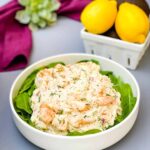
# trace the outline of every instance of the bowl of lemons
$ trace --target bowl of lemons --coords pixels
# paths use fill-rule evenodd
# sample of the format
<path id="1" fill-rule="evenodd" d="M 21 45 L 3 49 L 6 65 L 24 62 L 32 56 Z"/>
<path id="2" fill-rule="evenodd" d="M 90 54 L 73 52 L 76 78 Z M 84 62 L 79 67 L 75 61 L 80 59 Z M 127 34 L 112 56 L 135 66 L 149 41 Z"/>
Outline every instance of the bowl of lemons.
<path id="1" fill-rule="evenodd" d="M 84 27 L 81 31 L 81 36 L 83 40 L 86 52 L 103 56 L 116 61 L 126 67 L 130 69 L 136 69 L 141 59 L 148 47 L 150 42 L 150 35 L 149 31 L 150 27 L 149 20 L 149 10 L 148 3 L 144 2 L 145 7 L 142 8 L 140 4 L 135 4 L 131 2 L 124 2 L 120 3 L 115 0 L 97 0 L 93 1 L 86 6 L 82 12 L 81 17 L 81 21 Z M 143 10 L 145 9 L 147 6 L 147 10 Z"/>

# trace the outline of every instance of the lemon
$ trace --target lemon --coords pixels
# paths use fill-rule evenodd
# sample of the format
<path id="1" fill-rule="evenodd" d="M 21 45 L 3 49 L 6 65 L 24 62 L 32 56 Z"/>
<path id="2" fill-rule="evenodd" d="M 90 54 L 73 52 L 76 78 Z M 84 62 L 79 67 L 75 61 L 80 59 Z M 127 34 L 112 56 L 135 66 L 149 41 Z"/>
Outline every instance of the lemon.
<path id="1" fill-rule="evenodd" d="M 110 29 L 113 25 L 114 24 L 117 13 L 117 4 L 116 0 L 96 0 L 94 1 L 93 1 L 85 7 L 81 14 L 81 21 L 84 26 L 88 31 L 89 32 L 96 34 L 101 34 L 105 32 Z"/>
<path id="2" fill-rule="evenodd" d="M 130 42 L 138 43 L 142 43 L 144 42 L 149 31 L 149 20 L 145 12 L 139 7 L 133 4 L 126 2 L 125 2 L 120 5 L 118 13 L 116 19 L 115 24 L 115 28 L 118 35 L 121 39 Z"/>

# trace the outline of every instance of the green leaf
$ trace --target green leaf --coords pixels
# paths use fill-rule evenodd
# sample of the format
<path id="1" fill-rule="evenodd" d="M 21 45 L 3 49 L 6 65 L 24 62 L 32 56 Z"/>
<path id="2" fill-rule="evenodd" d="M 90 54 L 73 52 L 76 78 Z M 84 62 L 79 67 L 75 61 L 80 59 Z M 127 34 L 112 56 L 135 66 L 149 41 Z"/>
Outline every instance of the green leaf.
<path id="1" fill-rule="evenodd" d="M 98 65 L 100 65 L 99 61 L 94 59 L 91 59 L 92 62 Z"/>
<path id="2" fill-rule="evenodd" d="M 34 83 L 28 91 L 29 98 L 30 97 L 31 97 L 33 93 L 34 89 L 35 91 L 36 85 Z"/>
<path id="3" fill-rule="evenodd" d="M 15 18 L 16 19 L 21 23 L 24 24 L 28 24 L 30 21 L 30 16 L 28 12 L 24 10 L 19 10 L 21 11 L 17 11 Z"/>
<path id="4" fill-rule="evenodd" d="M 41 20 L 38 22 L 38 26 L 41 28 L 42 28 L 46 27 L 47 23 L 45 20 Z"/>
<path id="5" fill-rule="evenodd" d="M 66 135 L 68 136 L 82 136 L 86 135 L 93 134 L 100 132 L 102 132 L 98 129 L 91 129 L 93 130 L 89 130 L 85 132 L 77 132 L 79 131 L 70 132 Z"/>
<path id="6" fill-rule="evenodd" d="M 21 119 L 28 123 L 31 122 L 30 119 L 31 115 L 30 115 L 26 113 L 21 112 L 19 113 L 18 113 Z"/>
<path id="7" fill-rule="evenodd" d="M 115 89 L 118 90 L 121 94 L 121 104 L 123 111 L 121 117 L 122 115 L 122 119 L 126 118 L 128 115 L 132 110 L 134 106 L 136 101 L 135 97 L 133 97 L 132 90 L 129 84 L 126 84 L 122 83 L 121 86 L 116 86 Z"/>
<path id="8" fill-rule="evenodd" d="M 108 76 L 113 75 L 113 72 L 109 71 L 100 71 L 101 74 L 104 75 Z"/>
<path id="9" fill-rule="evenodd" d="M 32 112 L 29 101 L 29 97 L 27 93 L 21 93 L 23 94 L 19 94 L 15 99 L 15 104 L 18 110 L 19 110 L 19 109 L 24 111 L 25 112 L 29 114 L 32 114 Z"/>
<path id="10" fill-rule="evenodd" d="M 52 68 L 56 66 L 58 64 L 65 65 L 65 63 L 61 62 L 53 62 L 55 63 L 51 63 L 45 67 L 50 68 Z"/>
<path id="11" fill-rule="evenodd" d="M 31 114 L 29 114 L 17 108 L 15 104 L 15 109 L 18 114 L 20 118 L 29 124 L 34 127 L 34 123 L 32 121 L 31 123 L 30 117 L 31 119 Z"/>
<path id="12" fill-rule="evenodd" d="M 58 10 L 61 4 L 60 3 L 55 1 L 56 0 L 52 0 L 50 9 L 49 10 L 49 11 L 53 11 Z"/>
<path id="13" fill-rule="evenodd" d="M 24 82 L 19 92 L 20 94 L 26 91 L 33 85 L 36 75 L 38 71 L 37 69 L 36 71 L 34 71 L 31 75 L 30 74 Z"/>
<path id="14" fill-rule="evenodd" d="M 52 22 L 53 23 L 57 20 L 57 16 L 56 13 L 52 13 L 51 18 L 48 22 L 49 26 Z"/>
<path id="15" fill-rule="evenodd" d="M 94 59 L 89 59 L 91 60 L 82 60 L 77 63 L 87 62 L 91 62 L 90 61 L 98 65 L 100 65 L 99 61 Z"/>
<path id="16" fill-rule="evenodd" d="M 121 101 L 122 113 L 121 115 L 116 117 L 115 124 L 119 123 L 127 117 L 134 107 L 136 102 L 136 97 L 133 96 L 135 95 L 133 95 L 131 86 L 127 83 L 124 83 L 120 77 L 115 77 L 117 76 L 113 75 L 113 73 L 109 71 L 100 71 L 101 74 L 106 75 L 111 79 L 111 81 L 113 84 L 114 89 L 120 93 L 121 95 Z"/>
<path id="17" fill-rule="evenodd" d="M 43 10 L 38 13 L 39 17 L 44 18 L 44 19 L 47 18 L 47 14 L 48 15 L 46 10 L 43 9 Z"/>
<path id="18" fill-rule="evenodd" d="M 30 0 L 18 0 L 19 4 L 23 6 L 28 6 L 30 2 Z"/>
<path id="19" fill-rule="evenodd" d="M 32 31 L 37 31 L 38 29 L 38 25 L 34 24 L 35 23 L 31 23 L 30 22 L 29 27 Z"/>
<path id="20" fill-rule="evenodd" d="M 31 19 L 34 24 L 38 23 L 40 21 L 40 17 L 35 13 L 33 13 Z"/>

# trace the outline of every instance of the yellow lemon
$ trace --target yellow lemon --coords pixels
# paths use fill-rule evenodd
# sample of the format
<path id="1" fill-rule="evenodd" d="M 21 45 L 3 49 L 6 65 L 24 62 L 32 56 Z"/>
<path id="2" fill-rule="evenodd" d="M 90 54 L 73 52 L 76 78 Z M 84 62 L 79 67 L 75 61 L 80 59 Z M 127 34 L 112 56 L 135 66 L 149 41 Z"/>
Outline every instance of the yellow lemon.
<path id="1" fill-rule="evenodd" d="M 133 4 L 126 2 L 125 2 L 120 5 L 118 13 L 116 19 L 115 24 L 115 28 L 118 35 L 121 39 L 126 41 L 138 43 L 142 43 L 144 42 L 149 31 L 149 20 L 145 12 L 139 7 Z"/>
<path id="2" fill-rule="evenodd" d="M 82 12 L 81 17 L 81 21 L 84 26 L 88 31 L 89 32 L 97 34 L 101 34 L 105 32 L 110 29 L 113 25 L 114 24 L 117 13 L 117 4 L 116 0 L 96 0 L 94 1 L 93 1 L 85 7 L 83 11 Z"/>

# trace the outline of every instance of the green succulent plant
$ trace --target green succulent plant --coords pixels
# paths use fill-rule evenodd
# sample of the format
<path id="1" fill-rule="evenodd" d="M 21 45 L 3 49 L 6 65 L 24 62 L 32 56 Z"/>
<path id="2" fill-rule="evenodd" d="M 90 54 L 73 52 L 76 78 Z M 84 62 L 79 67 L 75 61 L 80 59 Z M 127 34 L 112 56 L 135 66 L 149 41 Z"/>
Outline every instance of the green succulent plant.
<path id="1" fill-rule="evenodd" d="M 60 5 L 59 1 L 55 0 L 18 0 L 19 4 L 23 6 L 25 8 L 22 10 L 17 11 L 15 18 L 21 23 L 24 24 L 29 24 L 30 29 L 34 30 L 40 28 L 45 28 L 45 27 L 50 25 L 56 21 L 57 20 L 57 16 L 56 11 L 57 10 L 59 9 Z"/>

